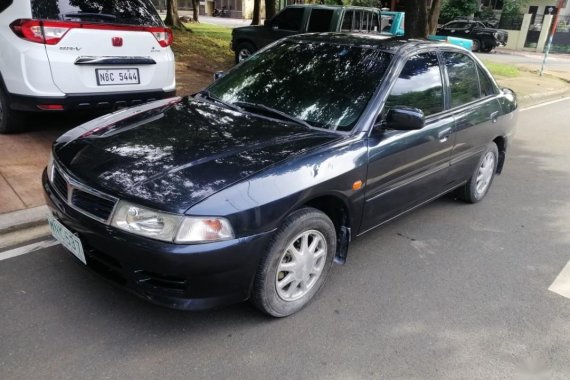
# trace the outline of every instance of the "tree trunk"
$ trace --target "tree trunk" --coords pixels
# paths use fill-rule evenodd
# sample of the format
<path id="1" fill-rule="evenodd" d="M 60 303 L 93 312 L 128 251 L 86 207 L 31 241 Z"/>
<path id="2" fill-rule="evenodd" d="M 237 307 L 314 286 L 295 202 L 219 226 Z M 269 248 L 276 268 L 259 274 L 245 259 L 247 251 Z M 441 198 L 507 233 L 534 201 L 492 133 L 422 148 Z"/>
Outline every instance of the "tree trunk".
<path id="1" fill-rule="evenodd" d="M 438 25 L 438 21 L 440 13 L 441 7 L 441 0 L 432 0 L 432 2 L 428 17 L 428 27 L 427 34 L 430 35 L 435 34 Z"/>
<path id="2" fill-rule="evenodd" d="M 261 0 L 254 0 L 254 4 L 253 11 L 252 21 L 251 25 L 259 25 L 260 23 L 260 8 Z"/>
<path id="3" fill-rule="evenodd" d="M 265 0 L 265 7 L 266 17 L 264 18 L 268 19 L 272 18 L 275 15 L 276 11 L 276 1 L 274 0 Z"/>
<path id="4" fill-rule="evenodd" d="M 199 14 L 199 0 L 192 0 L 193 10 L 193 21 L 195 22 L 199 22 L 199 18 L 198 20 Z"/>
<path id="5" fill-rule="evenodd" d="M 165 25 L 169 26 L 174 29 L 181 29 L 184 27 L 183 26 L 179 19 L 177 5 L 177 0 L 168 0 L 167 3 L 167 13 L 165 21 Z"/>
<path id="6" fill-rule="evenodd" d="M 426 0 L 407 0 L 405 3 L 405 13 L 406 17 L 405 26 L 405 36 L 408 38 L 427 38 L 427 7 Z"/>

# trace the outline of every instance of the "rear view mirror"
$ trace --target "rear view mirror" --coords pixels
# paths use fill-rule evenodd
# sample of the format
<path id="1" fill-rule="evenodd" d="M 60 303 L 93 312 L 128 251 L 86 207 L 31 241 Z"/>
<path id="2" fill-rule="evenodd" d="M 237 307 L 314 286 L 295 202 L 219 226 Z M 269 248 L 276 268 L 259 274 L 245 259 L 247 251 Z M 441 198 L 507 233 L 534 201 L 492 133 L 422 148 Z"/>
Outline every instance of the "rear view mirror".
<path id="1" fill-rule="evenodd" d="M 214 73 L 214 80 L 217 80 L 223 77 L 224 75 L 225 77 L 225 73 L 222 71 L 218 71 Z"/>
<path id="2" fill-rule="evenodd" d="M 388 112 L 384 121 L 384 129 L 401 130 L 418 130 L 424 128 L 425 120 L 424 113 L 420 109 L 408 107 L 393 107 Z"/>

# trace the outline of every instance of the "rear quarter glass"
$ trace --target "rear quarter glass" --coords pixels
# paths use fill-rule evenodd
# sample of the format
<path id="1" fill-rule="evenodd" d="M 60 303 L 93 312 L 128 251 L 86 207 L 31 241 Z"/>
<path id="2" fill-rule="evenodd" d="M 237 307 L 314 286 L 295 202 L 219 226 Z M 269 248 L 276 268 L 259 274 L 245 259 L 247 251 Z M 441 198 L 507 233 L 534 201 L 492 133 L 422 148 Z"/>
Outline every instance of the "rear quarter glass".
<path id="1" fill-rule="evenodd" d="M 0 13 L 1 13 L 11 5 L 12 5 L 13 1 L 14 0 L 0 0 Z"/>
<path id="2" fill-rule="evenodd" d="M 161 26 L 164 24 L 150 0 L 31 0 L 32 16 L 35 19 L 54 20 L 77 21 L 144 26 Z"/>

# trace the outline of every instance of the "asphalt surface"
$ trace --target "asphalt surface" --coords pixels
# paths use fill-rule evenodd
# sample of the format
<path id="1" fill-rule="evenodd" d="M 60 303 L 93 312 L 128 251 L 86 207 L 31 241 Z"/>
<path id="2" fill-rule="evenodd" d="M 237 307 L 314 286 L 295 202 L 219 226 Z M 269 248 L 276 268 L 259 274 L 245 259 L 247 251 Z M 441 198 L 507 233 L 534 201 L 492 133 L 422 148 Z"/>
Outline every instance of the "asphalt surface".
<path id="1" fill-rule="evenodd" d="M 178 312 L 153 306 L 113 286 L 80 266 L 59 246 L 0 261 L 0 379 L 152 379 L 156 378 L 215 379 L 367 379 L 371 378 L 440 379 L 473 379 L 524 378 L 567 379 L 570 373 L 570 300 L 547 290 L 570 258 L 570 131 L 568 123 L 570 100 L 558 103 L 521 112 L 517 138 L 509 152 L 504 173 L 496 179 L 487 198 L 478 205 L 467 205 L 447 196 L 354 241 L 345 266 L 335 266 L 326 285 L 309 306 L 297 314 L 284 319 L 266 318 L 246 303 L 212 311 L 197 313 Z"/>

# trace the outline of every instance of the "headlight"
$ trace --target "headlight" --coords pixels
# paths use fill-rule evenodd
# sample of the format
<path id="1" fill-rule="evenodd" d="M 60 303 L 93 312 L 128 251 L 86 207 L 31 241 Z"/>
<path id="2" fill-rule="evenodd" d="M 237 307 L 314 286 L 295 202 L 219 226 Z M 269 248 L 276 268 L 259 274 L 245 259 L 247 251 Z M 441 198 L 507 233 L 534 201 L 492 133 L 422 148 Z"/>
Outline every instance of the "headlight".
<path id="1" fill-rule="evenodd" d="M 192 243 L 211 242 L 221 240 L 225 240 L 234 238 L 233 231 L 228 221 L 224 218 L 210 217 L 188 217 L 166 213 L 129 203 L 124 201 L 120 201 L 113 216 L 111 225 L 128 232 L 147 237 L 164 241 L 180 243 Z"/>
<path id="2" fill-rule="evenodd" d="M 46 168 L 47 174 L 47 176 L 50 183 L 54 181 L 53 180 L 54 162 L 53 153 L 50 149 L 50 153 L 47 164 L 47 170 Z"/>

